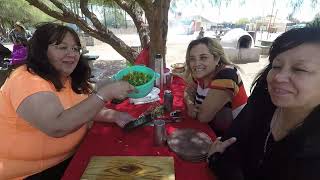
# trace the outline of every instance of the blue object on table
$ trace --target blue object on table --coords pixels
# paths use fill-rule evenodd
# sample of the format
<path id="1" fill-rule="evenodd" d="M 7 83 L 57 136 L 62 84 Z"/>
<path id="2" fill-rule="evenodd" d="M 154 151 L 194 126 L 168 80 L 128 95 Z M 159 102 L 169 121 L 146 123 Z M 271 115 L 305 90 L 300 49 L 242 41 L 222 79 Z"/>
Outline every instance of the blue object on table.
<path id="1" fill-rule="evenodd" d="M 124 69 L 121 70 L 113 76 L 113 79 L 116 80 L 121 80 L 123 77 L 131 72 L 135 71 L 144 73 L 150 75 L 152 78 L 146 83 L 142 85 L 138 86 L 135 87 L 137 91 L 128 94 L 128 97 L 133 98 L 140 98 L 144 97 L 149 94 L 152 89 L 154 86 L 154 82 L 158 77 L 159 79 L 160 75 L 149 68 L 145 66 L 136 65 L 134 66 L 128 67 Z"/>

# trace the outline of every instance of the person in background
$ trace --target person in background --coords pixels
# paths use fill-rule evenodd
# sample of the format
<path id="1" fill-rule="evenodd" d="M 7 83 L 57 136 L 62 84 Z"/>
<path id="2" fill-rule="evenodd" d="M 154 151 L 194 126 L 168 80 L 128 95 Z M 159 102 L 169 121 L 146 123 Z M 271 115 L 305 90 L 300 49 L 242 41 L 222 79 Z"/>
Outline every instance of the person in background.
<path id="1" fill-rule="evenodd" d="M 20 22 L 16 22 L 14 28 L 9 34 L 9 38 L 14 45 L 13 46 L 10 63 L 12 65 L 18 65 L 24 63 L 24 62 L 27 58 L 27 40 L 30 36 L 27 31 L 23 24 Z"/>
<path id="2" fill-rule="evenodd" d="M 14 44 L 22 43 L 20 41 L 22 39 L 26 39 L 26 40 L 31 37 L 28 33 L 26 29 L 22 23 L 18 21 L 18 22 L 15 23 L 14 28 L 10 31 L 9 36 L 10 41 Z M 20 37 L 20 40 L 19 39 Z"/>
<path id="3" fill-rule="evenodd" d="M 191 41 L 187 49 L 186 60 L 187 71 L 186 72 L 187 76 L 191 77 L 184 94 L 184 99 L 189 116 L 195 118 L 201 122 L 209 123 L 210 125 L 217 135 L 222 135 L 228 128 L 234 119 L 246 103 L 247 97 L 242 80 L 237 69 L 226 57 L 223 49 L 219 42 L 210 38 L 207 37 Z"/>
<path id="4" fill-rule="evenodd" d="M 88 130 L 88 124 L 93 121 L 116 123 L 120 128 L 133 119 L 127 112 L 120 112 L 105 108 L 105 103 L 114 98 L 123 98 L 135 88 L 127 82 L 121 81 L 106 85 L 94 92 L 88 81 L 91 73 L 88 63 L 82 58 L 80 41 L 76 32 L 68 27 L 52 23 L 45 23 L 38 26 L 29 44 L 29 55 L 27 61 L 12 72 L 0 90 L 0 171 L 0 179 L 60 179 L 72 156 Z"/>
<path id="5" fill-rule="evenodd" d="M 200 39 L 204 37 L 204 34 L 205 32 L 203 27 L 202 26 L 197 37 L 197 39 Z"/>
<path id="6" fill-rule="evenodd" d="M 11 51 L 6 47 L 0 43 L 0 88 L 6 79 L 7 74 L 9 65 L 8 64 L 7 59 L 4 58 L 9 58 L 11 55 Z"/>
<path id="7" fill-rule="evenodd" d="M 149 36 L 145 34 L 142 38 L 142 46 L 143 48 L 137 57 L 134 63 L 136 65 L 143 65 L 148 66 L 149 64 L 149 60 L 150 56 L 149 54 L 150 40 Z"/>
<path id="8" fill-rule="evenodd" d="M 320 133 L 319 129 L 320 125 L 320 36 L 320 30 L 319 26 L 309 27 L 289 30 L 276 38 L 272 45 L 270 50 L 269 63 L 266 67 L 257 77 L 253 85 L 253 90 L 247 104 L 234 121 L 231 127 L 222 140 L 216 140 L 211 147 L 209 161 L 210 166 L 219 179 L 228 180 L 249 180 L 253 179 L 266 180 L 320 180 Z"/>
<path id="9" fill-rule="evenodd" d="M 9 58 L 11 54 L 11 51 L 6 47 L 0 43 L 0 64 L 3 62 L 4 58 Z"/>

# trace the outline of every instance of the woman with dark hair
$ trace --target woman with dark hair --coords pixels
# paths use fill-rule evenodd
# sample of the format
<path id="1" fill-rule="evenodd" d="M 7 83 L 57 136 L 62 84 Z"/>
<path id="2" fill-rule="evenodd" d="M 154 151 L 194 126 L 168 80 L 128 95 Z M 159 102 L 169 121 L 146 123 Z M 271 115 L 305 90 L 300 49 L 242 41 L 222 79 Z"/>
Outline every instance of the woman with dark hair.
<path id="1" fill-rule="evenodd" d="M 222 135 L 229 127 L 234 119 L 245 105 L 247 100 L 247 96 L 238 69 L 228 60 L 220 43 L 214 39 L 206 37 L 191 41 L 187 49 L 186 58 L 187 71 L 186 74 L 190 79 L 184 94 L 184 98 L 187 108 L 189 116 L 195 118 L 201 122 L 208 123 L 218 136 Z"/>
<path id="2" fill-rule="evenodd" d="M 273 43 L 270 50 L 269 63 L 265 69 L 258 75 L 253 85 L 253 91 L 248 100 L 247 104 L 234 121 L 231 127 L 222 140 L 218 139 L 213 144 L 210 151 L 209 164 L 219 179 L 227 180 L 231 179 L 238 180 L 264 179 L 273 180 L 316 180 L 320 179 L 320 105 L 320 27 L 306 27 L 308 28 L 294 29 L 286 32 L 279 36 Z"/>
<path id="3" fill-rule="evenodd" d="M 48 23 L 38 26 L 30 42 L 27 63 L 13 70 L 0 90 L 0 140 L 1 144 L 0 149 L 0 179 L 60 179 L 74 152 L 88 130 L 88 125 L 91 121 L 114 122 L 121 127 L 133 119 L 128 113 L 120 112 L 104 108 L 106 102 L 114 98 L 125 98 L 129 92 L 135 89 L 129 83 L 121 81 L 106 85 L 94 92 L 88 81 L 91 74 L 91 70 L 81 54 L 81 46 L 79 38 L 75 31 L 68 27 L 52 23 Z"/>

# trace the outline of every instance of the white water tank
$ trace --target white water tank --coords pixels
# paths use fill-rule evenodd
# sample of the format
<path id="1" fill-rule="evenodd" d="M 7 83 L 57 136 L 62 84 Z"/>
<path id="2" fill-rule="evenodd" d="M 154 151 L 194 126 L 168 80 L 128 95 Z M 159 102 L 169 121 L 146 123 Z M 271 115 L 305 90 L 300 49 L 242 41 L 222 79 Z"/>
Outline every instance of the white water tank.
<path id="1" fill-rule="evenodd" d="M 246 31 L 240 28 L 236 28 L 229 31 L 223 36 L 222 37 L 220 42 L 223 47 L 227 47 L 239 49 L 242 48 L 250 48 L 254 47 L 254 41 L 252 36 Z"/>

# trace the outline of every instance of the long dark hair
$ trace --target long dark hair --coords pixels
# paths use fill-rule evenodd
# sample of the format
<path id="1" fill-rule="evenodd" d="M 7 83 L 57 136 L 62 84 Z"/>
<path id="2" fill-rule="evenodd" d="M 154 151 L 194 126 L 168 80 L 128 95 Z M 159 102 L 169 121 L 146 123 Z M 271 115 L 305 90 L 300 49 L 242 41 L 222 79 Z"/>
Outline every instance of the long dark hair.
<path id="1" fill-rule="evenodd" d="M 72 34 L 78 46 L 81 47 L 80 39 L 75 31 L 71 28 L 59 24 L 53 23 L 44 23 L 37 26 L 36 30 L 29 42 L 28 57 L 26 63 L 27 68 L 29 72 L 34 73 L 38 75 L 44 79 L 51 82 L 55 87 L 57 91 L 60 91 L 63 87 L 58 71 L 50 63 L 48 59 L 47 52 L 49 44 L 60 44 L 65 36 L 67 32 Z M 87 94 L 91 92 L 92 88 L 88 81 L 91 75 L 91 70 L 87 62 L 81 54 L 79 61 L 75 69 L 71 74 L 72 82 L 71 86 L 72 86 L 73 91 L 79 94 L 82 93 Z"/>
<path id="2" fill-rule="evenodd" d="M 267 80 L 266 82 L 268 72 L 271 70 L 273 60 L 280 54 L 288 50 L 296 47 L 304 43 L 320 43 L 320 27 L 316 26 L 312 26 L 308 27 L 295 29 L 290 30 L 284 33 L 275 39 L 270 49 L 269 54 L 269 64 L 258 74 L 253 83 L 251 87 L 251 91 L 253 88 L 258 87 L 266 89 L 267 87 Z"/>

